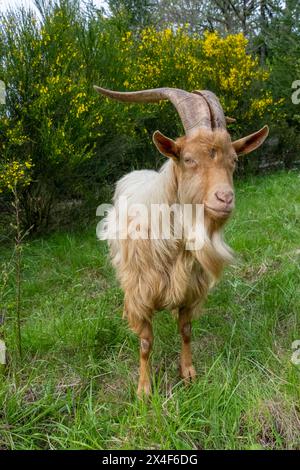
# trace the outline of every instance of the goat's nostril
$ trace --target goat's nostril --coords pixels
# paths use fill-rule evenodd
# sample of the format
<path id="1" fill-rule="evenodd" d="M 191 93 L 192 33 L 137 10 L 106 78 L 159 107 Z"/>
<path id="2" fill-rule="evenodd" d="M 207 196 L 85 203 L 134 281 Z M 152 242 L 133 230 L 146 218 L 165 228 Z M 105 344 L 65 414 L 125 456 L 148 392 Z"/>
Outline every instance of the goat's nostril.
<path id="1" fill-rule="evenodd" d="M 216 191 L 215 194 L 216 198 L 220 201 L 227 204 L 231 204 L 233 200 L 233 197 L 234 195 L 232 191 Z"/>
<path id="2" fill-rule="evenodd" d="M 230 204 L 232 203 L 234 195 L 232 191 L 229 191 L 227 195 L 227 203 Z"/>
<path id="3" fill-rule="evenodd" d="M 218 200 L 222 202 L 226 202 L 226 200 L 224 198 L 224 193 L 222 191 L 219 191 L 215 192 L 215 195 Z"/>
<path id="4" fill-rule="evenodd" d="M 231 194 L 227 196 L 227 201 L 226 199 L 227 204 L 231 204 L 233 200 L 233 194 Z"/>

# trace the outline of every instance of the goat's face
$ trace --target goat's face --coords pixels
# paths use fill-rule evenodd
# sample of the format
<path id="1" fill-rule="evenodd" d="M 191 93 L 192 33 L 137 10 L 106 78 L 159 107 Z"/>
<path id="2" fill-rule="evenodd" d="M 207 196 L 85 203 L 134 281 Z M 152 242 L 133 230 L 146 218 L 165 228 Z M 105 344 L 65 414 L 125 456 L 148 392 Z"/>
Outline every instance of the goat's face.
<path id="1" fill-rule="evenodd" d="M 223 218 L 227 218 L 234 207 L 233 173 L 237 156 L 228 134 L 225 130 L 214 131 L 204 130 L 200 131 L 192 138 L 186 138 L 182 146 L 178 164 L 179 168 L 178 175 L 179 183 L 178 192 L 181 202 L 186 203 L 191 203 L 204 204 L 206 213 L 215 219 Z"/>
<path id="2" fill-rule="evenodd" d="M 164 136 L 158 131 L 154 132 L 153 140 L 160 152 L 174 160 L 178 184 L 178 195 L 180 203 L 193 204 L 204 204 L 206 216 L 222 224 L 229 216 L 234 208 L 233 174 L 237 161 L 238 155 L 248 153 L 260 146 L 268 134 L 267 125 L 259 131 L 238 141 L 232 142 L 230 136 L 226 130 L 222 129 L 215 130 L 199 129 L 194 135 L 180 138 L 174 141 Z"/>

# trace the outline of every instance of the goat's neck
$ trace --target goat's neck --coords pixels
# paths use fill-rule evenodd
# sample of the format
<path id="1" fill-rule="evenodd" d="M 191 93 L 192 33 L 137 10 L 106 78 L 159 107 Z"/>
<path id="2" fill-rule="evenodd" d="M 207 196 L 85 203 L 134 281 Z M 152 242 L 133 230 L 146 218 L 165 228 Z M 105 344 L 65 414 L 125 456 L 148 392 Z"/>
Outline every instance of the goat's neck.
<path id="1" fill-rule="evenodd" d="M 178 184 L 175 165 L 172 160 L 168 160 L 162 167 L 159 173 L 159 184 L 155 188 L 155 194 L 154 198 L 157 203 L 171 205 L 179 202 L 178 193 Z"/>

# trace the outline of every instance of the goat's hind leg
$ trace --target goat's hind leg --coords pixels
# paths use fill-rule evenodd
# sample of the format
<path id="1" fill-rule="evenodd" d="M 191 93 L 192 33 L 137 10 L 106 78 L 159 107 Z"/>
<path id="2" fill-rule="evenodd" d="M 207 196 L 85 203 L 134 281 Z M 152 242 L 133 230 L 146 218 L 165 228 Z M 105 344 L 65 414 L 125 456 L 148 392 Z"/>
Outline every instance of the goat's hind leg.
<path id="1" fill-rule="evenodd" d="M 192 380 L 196 377 L 196 372 L 192 364 L 191 338 L 192 328 L 191 326 L 192 312 L 190 309 L 184 307 L 179 310 L 178 325 L 182 340 L 181 345 L 180 368 L 180 375 L 186 382 L 190 382 Z"/>

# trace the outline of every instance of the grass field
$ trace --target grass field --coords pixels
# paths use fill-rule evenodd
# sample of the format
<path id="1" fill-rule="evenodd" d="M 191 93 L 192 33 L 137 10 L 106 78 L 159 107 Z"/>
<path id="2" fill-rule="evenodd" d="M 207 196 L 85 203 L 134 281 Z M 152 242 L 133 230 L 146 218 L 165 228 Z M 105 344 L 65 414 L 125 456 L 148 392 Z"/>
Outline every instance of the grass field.
<path id="1" fill-rule="evenodd" d="M 300 282 L 299 267 L 300 245 L 300 175 L 294 172 L 252 178 L 237 184 L 237 209 L 226 231 L 226 238 L 237 254 L 237 265 L 226 270 L 222 280 L 210 295 L 201 318 L 193 323 L 193 339 L 194 363 L 198 373 L 196 382 L 188 388 L 179 381 L 178 370 L 180 342 L 175 321 L 168 312 L 158 313 L 155 318 L 155 340 L 152 360 L 154 375 L 153 394 L 148 402 L 139 401 L 135 396 L 138 368 L 138 341 L 121 318 L 123 298 L 109 263 L 106 246 L 95 238 L 95 225 L 70 233 L 58 233 L 27 242 L 24 251 L 22 326 L 24 357 L 22 363 L 17 357 L 14 325 L 14 284 L 11 275 L 2 300 L 6 314 L 4 330 L 9 351 L 9 364 L 0 377 L 0 448 L 7 449 L 130 449 L 137 448 L 168 449 L 275 449 L 300 448 L 300 366 L 292 363 L 292 341 L 300 339 Z M 1 247 L 0 262 L 9 262 L 11 248 L 7 245 Z"/>

